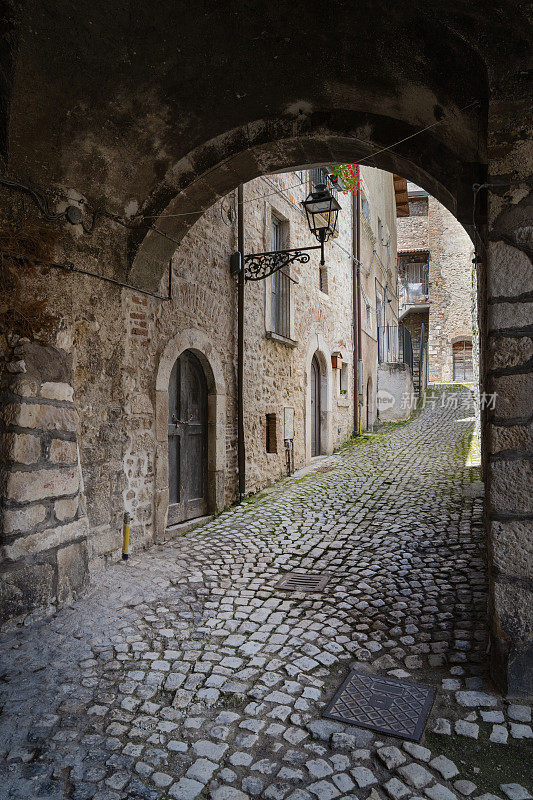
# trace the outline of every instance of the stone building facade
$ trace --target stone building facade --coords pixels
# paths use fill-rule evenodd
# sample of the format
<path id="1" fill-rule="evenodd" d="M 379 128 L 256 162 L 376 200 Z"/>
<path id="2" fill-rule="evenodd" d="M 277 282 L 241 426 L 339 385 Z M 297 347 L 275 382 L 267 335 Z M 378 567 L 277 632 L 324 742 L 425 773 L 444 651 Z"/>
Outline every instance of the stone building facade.
<path id="1" fill-rule="evenodd" d="M 169 510 L 177 510 L 173 522 L 222 509 L 237 498 L 236 355 L 237 288 L 229 267 L 230 254 L 237 249 L 236 192 L 213 205 L 189 230 L 172 258 L 171 298 L 167 299 L 168 275 L 161 280 L 158 297 L 77 274 L 51 269 L 37 288 L 58 315 L 54 340 L 46 345 L 15 337 L 2 340 L 2 455 L 4 460 L 2 578 L 0 608 L 4 619 L 69 599 L 85 588 L 91 572 L 120 557 L 124 513 L 130 514 L 132 547 L 141 548 L 171 536 Z M 246 492 L 254 492 L 319 455 L 329 454 L 352 434 L 354 427 L 353 315 L 352 298 L 354 268 L 352 196 L 341 194 L 337 236 L 326 244 L 326 266 L 320 268 L 317 250 L 306 264 L 293 264 L 283 277 L 288 294 L 283 331 L 272 308 L 280 288 L 273 278 L 246 284 L 244 318 Z M 245 252 L 273 250 L 273 235 L 283 249 L 314 245 L 300 204 L 320 174 L 317 170 L 275 174 L 249 182 L 244 188 Z M 373 310 L 363 354 L 363 374 L 373 393 L 363 395 L 376 414 L 378 300 L 395 281 L 395 215 L 392 176 L 366 167 L 362 182 L 373 213 L 362 232 L 362 260 L 370 269 L 363 282 Z M 194 451 L 186 469 L 173 463 L 173 391 L 177 364 L 198 370 L 205 405 L 203 444 L 198 452 L 204 466 L 201 503 L 188 513 L 168 495 L 175 480 L 181 485 L 184 471 L 193 472 Z M 392 302 L 383 313 L 387 321 L 396 307 Z M 378 221 L 388 233 L 378 240 Z M 35 213 L 30 203 L 22 200 L 28 213 Z"/>
<path id="2" fill-rule="evenodd" d="M 398 363 L 398 323 L 396 206 L 393 180 L 391 174 L 375 169 L 361 168 L 360 226 L 361 234 L 360 266 L 361 281 L 362 378 L 360 384 L 362 399 L 362 429 L 371 429 L 377 418 L 379 408 L 376 400 L 378 391 L 391 389 L 386 374 L 379 371 L 379 364 Z"/>
<path id="3" fill-rule="evenodd" d="M 473 313 L 474 294 L 476 290 L 472 260 L 474 249 L 470 237 L 449 211 L 426 192 L 413 184 L 407 183 L 408 215 L 398 217 L 398 234 L 400 321 L 410 334 L 414 354 L 413 365 L 415 384 L 418 384 L 420 366 L 418 358 L 423 329 L 426 349 L 423 358 L 421 384 L 475 379 L 476 323 Z"/>

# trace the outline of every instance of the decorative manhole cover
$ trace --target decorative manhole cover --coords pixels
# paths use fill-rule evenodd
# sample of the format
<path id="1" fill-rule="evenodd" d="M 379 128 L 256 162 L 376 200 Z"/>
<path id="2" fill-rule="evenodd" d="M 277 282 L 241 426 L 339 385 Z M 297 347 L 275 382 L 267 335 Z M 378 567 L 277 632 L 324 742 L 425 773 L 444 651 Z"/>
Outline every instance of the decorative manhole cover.
<path id="1" fill-rule="evenodd" d="M 435 697 L 435 689 L 429 686 L 414 684 L 392 678 L 369 675 L 352 671 L 323 713 L 326 717 L 373 730 L 385 734 L 416 742 L 420 741 L 427 719 Z"/>
<path id="2" fill-rule="evenodd" d="M 296 572 L 291 572 L 286 575 L 276 584 L 276 588 L 280 588 L 286 590 L 306 592 L 314 592 L 321 591 L 325 586 L 331 577 L 331 573 L 322 573 L 318 575 Z"/>

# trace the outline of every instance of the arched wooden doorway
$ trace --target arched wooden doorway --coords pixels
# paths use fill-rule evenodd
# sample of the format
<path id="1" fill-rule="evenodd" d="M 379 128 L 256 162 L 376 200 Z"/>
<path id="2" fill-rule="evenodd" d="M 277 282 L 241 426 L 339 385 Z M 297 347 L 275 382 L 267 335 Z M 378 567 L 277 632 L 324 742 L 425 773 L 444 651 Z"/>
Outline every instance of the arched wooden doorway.
<path id="1" fill-rule="evenodd" d="M 311 456 L 314 457 L 321 454 L 321 377 L 320 368 L 317 356 L 314 354 L 311 364 Z"/>
<path id="2" fill-rule="evenodd" d="M 372 426 L 373 420 L 372 411 L 373 413 L 372 404 L 372 380 L 369 376 L 367 383 L 366 398 L 366 429 L 370 430 Z"/>
<path id="3" fill-rule="evenodd" d="M 169 387 L 168 446 L 169 473 L 169 497 L 168 526 L 200 516 L 207 512 L 207 386 L 205 375 L 200 361 L 190 350 L 186 350 L 177 359 L 171 371 Z"/>

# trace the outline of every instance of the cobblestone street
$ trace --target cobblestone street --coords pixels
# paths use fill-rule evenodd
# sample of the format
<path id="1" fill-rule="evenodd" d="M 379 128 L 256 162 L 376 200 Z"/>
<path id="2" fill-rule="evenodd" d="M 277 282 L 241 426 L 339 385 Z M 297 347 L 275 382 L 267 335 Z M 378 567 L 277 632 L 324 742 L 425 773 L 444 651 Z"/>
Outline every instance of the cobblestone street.
<path id="1" fill-rule="evenodd" d="M 340 452 L 315 464 L 309 473 L 293 477 L 171 542 L 134 555 L 127 564 L 117 564 L 97 576 L 88 595 L 50 618 L 5 633 L 1 640 L 0 695 L 2 707 L 0 797 L 83 800 L 246 799 L 322 800 L 370 798 L 449 800 L 463 797 L 526 800 L 532 791 L 526 754 L 532 734 L 530 706 L 504 701 L 487 680 L 487 594 L 479 469 L 470 459 L 474 409 L 469 390 L 440 389 L 436 402 L 409 421 L 345 446 Z M 436 686 L 437 694 L 420 746 L 326 719 L 321 713 L 351 668 Z M 312 594 L 275 588 L 282 575 L 289 570 L 333 575 L 323 590 Z"/>

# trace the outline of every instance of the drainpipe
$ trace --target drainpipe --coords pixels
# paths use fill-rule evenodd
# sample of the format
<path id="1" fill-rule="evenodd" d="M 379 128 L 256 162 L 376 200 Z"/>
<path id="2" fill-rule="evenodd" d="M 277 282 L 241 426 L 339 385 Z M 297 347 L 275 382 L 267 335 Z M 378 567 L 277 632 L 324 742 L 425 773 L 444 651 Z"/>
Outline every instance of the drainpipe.
<path id="1" fill-rule="evenodd" d="M 241 255 L 241 268 L 238 275 L 237 322 L 237 446 L 238 468 L 238 486 L 239 500 L 242 501 L 246 490 L 246 464 L 244 430 L 244 402 L 243 395 L 244 373 L 244 293 L 245 285 L 244 262 L 244 220 L 243 197 L 243 185 L 239 184 L 237 192 L 237 228 L 238 250 Z"/>
<path id="2" fill-rule="evenodd" d="M 361 280 L 360 257 L 361 252 L 360 243 L 360 186 L 358 182 L 355 192 L 352 196 L 353 244 L 352 248 L 354 257 L 353 266 L 353 278 L 352 282 L 353 290 L 352 307 L 354 334 L 353 341 L 354 350 L 353 354 L 354 364 L 354 432 L 360 436 L 362 432 L 362 393 L 363 375 L 361 333 Z M 358 177 L 360 168 L 358 166 Z"/>

